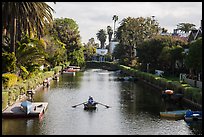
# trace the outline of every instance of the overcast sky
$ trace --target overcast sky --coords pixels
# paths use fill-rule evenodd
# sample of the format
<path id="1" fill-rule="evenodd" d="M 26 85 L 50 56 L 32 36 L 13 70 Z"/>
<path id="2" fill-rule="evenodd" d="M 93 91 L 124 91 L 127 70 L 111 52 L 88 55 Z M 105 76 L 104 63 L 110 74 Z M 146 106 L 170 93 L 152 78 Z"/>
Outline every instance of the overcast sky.
<path id="1" fill-rule="evenodd" d="M 119 19 L 116 23 L 116 28 L 120 26 L 120 21 L 125 18 L 129 17 L 133 17 L 135 18 L 140 17 L 144 17 L 144 18 L 148 17 L 155 16 L 155 18 L 158 22 L 160 26 L 165 28 L 172 33 L 179 23 L 191 23 L 196 25 L 196 29 L 200 27 L 202 16 L 202 2 L 56 2 L 56 5 L 52 2 L 46 2 L 56 11 L 53 14 L 54 18 L 70 18 L 74 20 L 78 24 L 81 37 L 83 43 L 87 43 L 89 39 L 93 37 L 97 43 L 98 41 L 96 37 L 96 33 L 101 29 L 106 29 L 109 24 L 113 29 L 113 21 L 112 19 L 113 15 L 117 15 Z"/>

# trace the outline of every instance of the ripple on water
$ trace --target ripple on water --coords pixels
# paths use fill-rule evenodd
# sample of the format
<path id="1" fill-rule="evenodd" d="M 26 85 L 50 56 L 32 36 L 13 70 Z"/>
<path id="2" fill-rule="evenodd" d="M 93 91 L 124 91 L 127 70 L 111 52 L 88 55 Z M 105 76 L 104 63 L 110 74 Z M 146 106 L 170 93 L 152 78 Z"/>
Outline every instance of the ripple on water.
<path id="1" fill-rule="evenodd" d="M 34 101 L 45 101 L 49 103 L 47 111 L 45 113 L 42 121 L 37 120 L 29 121 L 28 122 L 24 119 L 17 120 L 12 118 L 12 121 L 6 120 L 2 120 L 2 126 L 3 134 L 29 134 L 52 135 L 85 135 L 89 134 L 102 135 L 111 135 L 115 134 L 120 135 L 192 135 L 199 134 L 196 128 L 187 125 L 184 120 L 179 120 L 177 121 L 173 120 L 161 119 L 159 115 L 161 108 L 160 104 L 162 103 L 160 97 L 155 93 L 154 89 L 138 81 L 136 82 L 121 82 L 111 81 L 118 76 L 107 75 L 108 71 L 104 71 L 100 69 L 90 69 L 82 74 L 72 77 L 65 75 L 61 75 L 58 83 L 55 82 L 51 83 L 51 87 L 45 91 L 39 91 L 34 96 Z M 79 105 L 75 109 L 70 106 L 81 103 L 87 100 L 89 95 L 93 96 L 95 100 L 104 104 L 111 106 L 109 109 L 99 104 L 97 110 L 92 112 L 83 110 L 83 105 Z M 39 124 L 35 124 L 39 122 Z"/>

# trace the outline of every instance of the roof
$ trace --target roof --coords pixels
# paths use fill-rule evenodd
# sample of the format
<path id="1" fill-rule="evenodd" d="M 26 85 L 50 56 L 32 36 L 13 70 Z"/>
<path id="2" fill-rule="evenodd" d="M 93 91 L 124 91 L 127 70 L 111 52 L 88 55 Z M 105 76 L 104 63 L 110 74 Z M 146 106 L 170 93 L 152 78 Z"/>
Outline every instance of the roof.
<path id="1" fill-rule="evenodd" d="M 108 53 L 108 49 L 96 49 L 96 53 L 100 55 L 104 55 Z"/>
<path id="2" fill-rule="evenodd" d="M 193 30 L 191 32 L 188 39 L 188 42 L 190 42 L 197 39 L 197 38 L 202 37 L 202 30 L 200 27 L 199 29 Z"/>

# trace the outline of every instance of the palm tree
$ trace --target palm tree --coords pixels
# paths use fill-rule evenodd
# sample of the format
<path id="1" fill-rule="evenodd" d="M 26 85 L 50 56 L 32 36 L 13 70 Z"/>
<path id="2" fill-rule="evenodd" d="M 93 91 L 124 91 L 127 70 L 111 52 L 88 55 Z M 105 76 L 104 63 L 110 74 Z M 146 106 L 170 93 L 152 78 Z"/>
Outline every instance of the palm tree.
<path id="1" fill-rule="evenodd" d="M 98 41 L 99 40 L 101 44 L 101 48 L 104 48 L 105 43 L 107 36 L 106 35 L 106 31 L 104 29 L 100 29 L 98 33 L 96 34 L 97 36 Z"/>
<path id="2" fill-rule="evenodd" d="M 112 37 L 113 31 L 111 27 L 109 26 L 107 26 L 107 30 L 109 42 L 110 43 Z"/>
<path id="3" fill-rule="evenodd" d="M 20 66 L 23 66 L 30 69 L 36 66 L 38 66 L 38 67 L 43 64 L 46 63 L 45 59 L 46 55 L 43 43 L 39 40 L 35 38 L 33 39 L 31 39 L 27 36 L 23 36 L 21 40 L 17 42 L 16 54 L 15 54 L 17 61 L 17 67 L 20 68 Z"/>
<path id="4" fill-rule="evenodd" d="M 30 31 L 31 32 L 36 32 L 36 35 L 40 38 L 43 33 L 43 31 L 45 24 L 49 22 L 49 24 L 53 20 L 51 11 L 52 12 L 54 12 L 54 10 L 48 5 L 44 2 L 2 2 L 2 16 L 2 22 L 3 22 L 2 26 L 4 34 L 8 33 L 11 39 L 10 52 L 14 52 L 15 54 L 15 46 L 16 38 L 16 34 L 18 34 L 18 40 L 20 40 L 21 35 L 23 32 L 28 34 L 31 35 Z M 17 33 L 16 31 L 17 29 Z"/>
<path id="5" fill-rule="evenodd" d="M 195 29 L 195 25 L 190 23 L 179 23 L 177 26 L 177 30 L 184 31 L 186 33 L 187 33 L 192 30 Z"/>
<path id="6" fill-rule="evenodd" d="M 161 32 L 162 30 L 162 33 L 167 33 L 168 30 L 164 28 L 162 28 Z"/>
<path id="7" fill-rule="evenodd" d="M 113 35 L 115 39 L 115 24 L 118 19 L 118 16 L 116 15 L 114 15 L 112 19 L 114 22 L 114 28 Z"/>

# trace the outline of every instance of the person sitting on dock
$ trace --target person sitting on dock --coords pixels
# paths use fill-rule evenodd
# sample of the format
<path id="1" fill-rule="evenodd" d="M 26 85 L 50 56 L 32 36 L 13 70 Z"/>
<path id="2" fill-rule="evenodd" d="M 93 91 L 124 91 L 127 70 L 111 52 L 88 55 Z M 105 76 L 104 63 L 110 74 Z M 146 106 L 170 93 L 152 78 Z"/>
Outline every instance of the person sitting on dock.
<path id="1" fill-rule="evenodd" d="M 94 103 L 94 101 L 92 97 L 90 96 L 89 95 L 88 104 L 89 104 L 93 105 Z"/>

